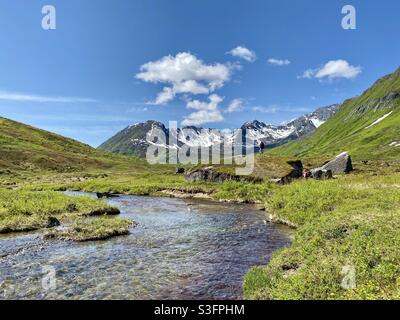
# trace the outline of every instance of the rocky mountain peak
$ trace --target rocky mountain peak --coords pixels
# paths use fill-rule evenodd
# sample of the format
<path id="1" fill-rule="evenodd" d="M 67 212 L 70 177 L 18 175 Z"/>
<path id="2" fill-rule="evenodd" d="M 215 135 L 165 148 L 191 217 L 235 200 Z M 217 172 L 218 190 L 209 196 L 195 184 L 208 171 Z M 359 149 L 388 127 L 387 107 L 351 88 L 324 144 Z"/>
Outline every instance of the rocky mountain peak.
<path id="1" fill-rule="evenodd" d="M 262 129 L 266 127 L 266 124 L 257 120 L 252 121 L 254 122 L 246 122 L 242 127 L 243 131 L 245 129 L 253 129 L 258 130 Z"/>

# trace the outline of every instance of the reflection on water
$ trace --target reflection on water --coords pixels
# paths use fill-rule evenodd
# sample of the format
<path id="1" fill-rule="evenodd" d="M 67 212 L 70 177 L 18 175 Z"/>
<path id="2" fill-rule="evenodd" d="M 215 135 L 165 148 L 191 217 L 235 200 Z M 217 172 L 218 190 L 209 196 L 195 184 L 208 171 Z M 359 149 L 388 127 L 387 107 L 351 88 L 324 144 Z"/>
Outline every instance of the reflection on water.
<path id="1" fill-rule="evenodd" d="M 263 214 L 247 206 L 223 204 L 190 200 L 128 196 L 111 199 L 110 203 L 119 207 L 122 213 L 121 217 L 132 219 L 139 223 L 138 227 L 132 229 L 130 235 L 112 239 L 103 242 L 73 243 L 56 242 L 48 243 L 41 240 L 40 234 L 17 235 L 0 238 L 0 299 L 185 299 L 237 299 L 242 297 L 242 286 L 243 276 L 250 267 L 267 263 L 272 252 L 288 243 L 288 229 L 282 226 L 272 225 L 265 222 Z M 43 290 L 42 281 L 48 281 L 48 265 L 56 270 L 56 289 Z"/>

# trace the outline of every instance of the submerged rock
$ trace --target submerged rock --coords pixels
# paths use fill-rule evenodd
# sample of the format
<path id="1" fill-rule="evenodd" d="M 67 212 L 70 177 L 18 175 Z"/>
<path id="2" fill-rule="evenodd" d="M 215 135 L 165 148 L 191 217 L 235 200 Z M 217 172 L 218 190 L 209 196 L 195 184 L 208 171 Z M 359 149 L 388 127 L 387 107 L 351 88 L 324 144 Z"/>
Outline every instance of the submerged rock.
<path id="1" fill-rule="evenodd" d="M 333 160 L 324 165 L 321 169 L 324 170 L 328 170 L 332 171 L 332 173 L 336 174 L 349 173 L 354 170 L 352 165 L 352 161 L 350 156 L 347 152 L 343 152 L 343 153 L 339 155 Z"/>
<path id="2" fill-rule="evenodd" d="M 105 198 L 113 198 L 120 197 L 117 194 L 109 193 L 110 192 L 98 193 L 100 192 L 96 193 L 96 195 L 98 199 Z"/>

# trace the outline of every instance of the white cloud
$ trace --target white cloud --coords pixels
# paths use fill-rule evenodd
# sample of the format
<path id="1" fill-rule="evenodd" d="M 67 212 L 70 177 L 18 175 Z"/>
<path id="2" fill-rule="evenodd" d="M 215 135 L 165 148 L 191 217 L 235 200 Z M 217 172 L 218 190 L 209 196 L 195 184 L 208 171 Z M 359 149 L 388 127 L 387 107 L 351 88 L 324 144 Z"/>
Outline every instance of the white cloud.
<path id="1" fill-rule="evenodd" d="M 271 58 L 269 60 L 268 58 L 268 63 L 273 64 L 271 65 L 282 66 L 286 66 L 290 64 L 291 62 L 289 60 L 285 59 L 284 60 Z"/>
<path id="2" fill-rule="evenodd" d="M 235 99 L 231 101 L 228 107 L 225 111 L 225 113 L 230 113 L 239 112 L 243 110 L 244 106 L 244 100 L 242 99 Z"/>
<path id="3" fill-rule="evenodd" d="M 352 79 L 358 76 L 361 72 L 361 67 L 355 67 L 350 65 L 347 61 L 343 60 L 336 60 L 334 61 L 330 61 L 322 68 L 316 73 L 315 77 L 320 79 L 325 77 L 332 78 L 341 78 Z"/>
<path id="4" fill-rule="evenodd" d="M 244 59 L 245 60 L 249 62 L 253 62 L 256 60 L 256 56 L 255 52 L 245 47 L 239 46 L 226 53 L 235 57 Z"/>
<path id="5" fill-rule="evenodd" d="M 221 122 L 225 119 L 219 109 L 219 105 L 223 100 L 223 98 L 215 94 L 209 96 L 209 102 L 203 102 L 196 100 L 187 102 L 187 108 L 190 109 L 199 110 L 192 113 L 183 120 L 182 125 L 185 126 L 194 126 L 201 125 L 207 123 L 212 123 Z"/>
<path id="6" fill-rule="evenodd" d="M 70 97 L 56 97 L 36 95 L 27 94 L 23 93 L 7 92 L 0 92 L 0 100 L 12 101 L 19 102 L 27 102 L 50 103 L 86 103 L 97 102 L 97 100 L 88 98 Z"/>
<path id="7" fill-rule="evenodd" d="M 225 83 L 230 80 L 232 68 L 228 65 L 218 63 L 212 64 L 206 64 L 195 56 L 187 52 L 183 52 L 173 56 L 166 56 L 156 61 L 149 62 L 141 66 L 140 71 L 136 76 L 137 79 L 147 82 L 154 83 L 162 83 L 167 85 L 152 104 L 160 105 L 165 104 L 174 99 L 177 94 L 209 94 L 224 86 Z"/>
<path id="8" fill-rule="evenodd" d="M 256 106 L 252 107 L 252 111 L 254 112 L 265 113 L 275 113 L 282 110 L 281 109 L 279 106 L 275 105 L 270 105 L 272 106 Z"/>
<path id="9" fill-rule="evenodd" d="M 303 75 L 296 77 L 299 79 L 312 79 L 315 73 L 316 72 L 312 69 L 306 69 L 308 70 L 304 71 Z"/>
<path id="10" fill-rule="evenodd" d="M 305 113 L 310 112 L 309 108 L 302 107 L 282 106 L 275 104 L 274 105 L 266 106 L 255 106 L 250 109 L 254 112 L 262 113 L 273 114 L 280 112 L 293 113 L 298 113 L 300 112 Z"/>
<path id="11" fill-rule="evenodd" d="M 351 65 L 345 60 L 332 60 L 326 63 L 323 67 L 315 69 L 309 69 L 304 72 L 303 75 L 297 78 L 305 78 L 310 79 L 314 78 L 322 80 L 326 78 L 331 80 L 337 78 L 353 79 L 357 77 L 362 71 L 360 66 L 356 67 Z"/>
<path id="12" fill-rule="evenodd" d="M 208 94 L 210 91 L 210 89 L 204 85 L 194 80 L 188 80 L 176 84 L 173 90 L 177 93 L 183 93 L 202 94 Z"/>
<path id="13" fill-rule="evenodd" d="M 134 106 L 129 108 L 125 111 L 128 113 L 134 113 L 147 112 L 148 110 L 148 108 L 146 107 L 140 107 Z"/>
<path id="14" fill-rule="evenodd" d="M 149 102 L 149 104 L 162 105 L 166 104 L 170 101 L 174 99 L 176 94 L 175 93 L 173 89 L 173 88 L 168 87 L 164 87 L 162 91 L 158 94 L 155 101 L 153 102 Z"/>

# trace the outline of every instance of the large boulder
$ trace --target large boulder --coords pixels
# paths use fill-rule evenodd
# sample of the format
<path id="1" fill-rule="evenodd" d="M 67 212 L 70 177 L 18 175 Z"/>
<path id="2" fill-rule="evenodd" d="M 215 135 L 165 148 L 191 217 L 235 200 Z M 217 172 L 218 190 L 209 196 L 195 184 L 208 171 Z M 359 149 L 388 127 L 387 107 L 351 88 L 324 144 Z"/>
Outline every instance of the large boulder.
<path id="1" fill-rule="evenodd" d="M 337 174 L 348 173 L 354 170 L 352 165 L 352 161 L 350 156 L 347 152 L 343 152 L 343 153 L 339 155 L 333 160 L 325 164 L 321 169 L 324 170 L 329 170 L 333 172 L 331 173 Z"/>
<path id="2" fill-rule="evenodd" d="M 293 169 L 289 175 L 294 178 L 301 178 L 303 173 L 303 165 L 302 161 L 298 160 L 294 160 L 296 161 L 289 161 L 287 162 Z"/>
<path id="3" fill-rule="evenodd" d="M 288 161 L 287 164 L 288 164 L 293 168 L 286 176 L 282 177 L 279 181 L 280 184 L 288 184 L 297 179 L 301 178 L 303 175 L 303 166 L 302 161 L 298 160 L 294 160 L 296 161 Z"/>

